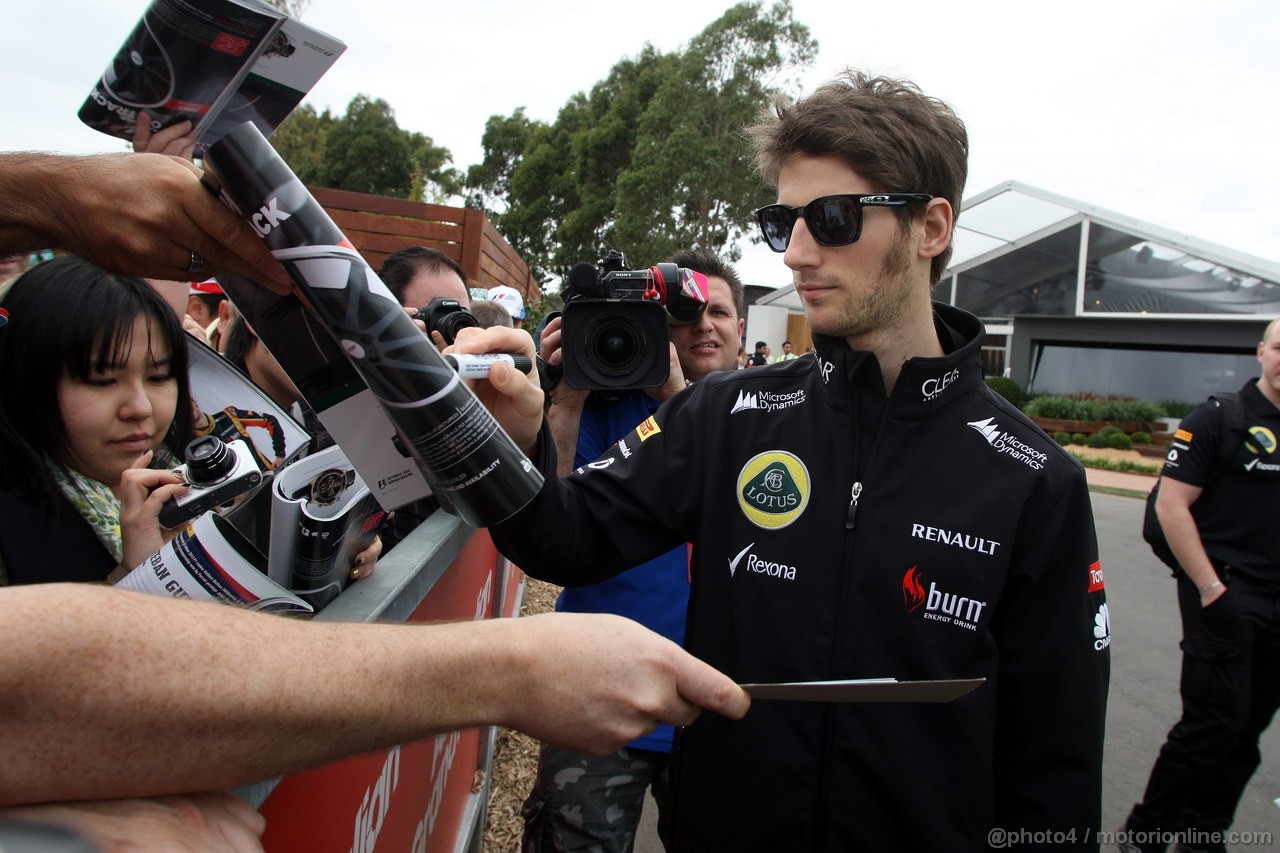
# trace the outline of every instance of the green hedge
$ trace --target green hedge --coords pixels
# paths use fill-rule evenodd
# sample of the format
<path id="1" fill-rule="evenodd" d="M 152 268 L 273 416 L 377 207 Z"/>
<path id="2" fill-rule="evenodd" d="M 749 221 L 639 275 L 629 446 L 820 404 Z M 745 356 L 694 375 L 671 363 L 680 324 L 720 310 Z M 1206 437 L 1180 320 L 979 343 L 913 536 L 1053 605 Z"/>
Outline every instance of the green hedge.
<path id="1" fill-rule="evenodd" d="M 1022 408 L 1027 399 L 1025 394 L 1018 384 L 1008 377 L 992 376 L 985 379 L 987 385 L 1016 407 Z"/>
<path id="2" fill-rule="evenodd" d="M 1133 442 L 1130 437 L 1122 432 L 1119 431 L 1106 437 L 1108 446 L 1120 450 L 1131 450 L 1133 447 Z"/>
<path id="3" fill-rule="evenodd" d="M 1126 397 L 1092 397 L 1085 395 L 1062 396 L 1058 395 L 1047 395 L 1033 398 L 1023 406 L 1023 410 L 1028 416 L 1072 420 L 1107 421 L 1148 423 L 1165 416 L 1163 408 L 1158 404 Z"/>

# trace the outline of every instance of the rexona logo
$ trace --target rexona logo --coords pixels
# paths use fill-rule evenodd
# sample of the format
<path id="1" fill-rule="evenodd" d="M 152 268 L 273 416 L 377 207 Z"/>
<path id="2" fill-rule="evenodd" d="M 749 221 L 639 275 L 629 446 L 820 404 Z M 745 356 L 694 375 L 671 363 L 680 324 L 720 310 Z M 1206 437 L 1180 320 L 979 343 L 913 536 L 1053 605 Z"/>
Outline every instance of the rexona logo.
<path id="1" fill-rule="evenodd" d="M 1100 607 L 1094 621 L 1093 634 L 1095 638 L 1094 646 L 1095 650 L 1100 651 L 1109 647 L 1111 640 L 1111 627 L 1108 604 L 1104 603 Z"/>
<path id="2" fill-rule="evenodd" d="M 924 579 L 916 565 L 906 571 L 901 582 L 905 608 L 908 615 L 922 609 L 922 619 L 946 623 L 967 630 L 976 632 L 987 603 L 940 590 L 935 583 L 930 582 L 927 591 L 924 586 Z"/>
<path id="3" fill-rule="evenodd" d="M 992 417 L 979 421 L 970 422 L 966 424 L 982 435 L 991 446 L 999 452 L 1009 456 L 1036 470 L 1042 469 L 1047 459 L 1047 454 L 1037 450 L 1010 433 L 1002 431 Z"/>
<path id="4" fill-rule="evenodd" d="M 741 389 L 736 401 L 731 410 L 731 414 L 746 410 L 776 411 L 805 403 L 805 390 L 798 390 L 790 393 L 782 394 L 761 391 L 751 392 Z"/>
<path id="5" fill-rule="evenodd" d="M 283 221 L 289 219 L 292 215 L 278 209 L 278 198 L 273 197 L 257 212 L 249 217 L 250 222 L 257 232 L 265 237 Z"/>
<path id="6" fill-rule="evenodd" d="M 960 369 L 956 369 L 939 377 L 935 377 L 925 380 L 922 384 L 921 389 L 924 401 L 932 400 L 939 396 L 946 388 L 960 377 Z"/>
<path id="7" fill-rule="evenodd" d="M 736 572 L 741 564 L 743 571 L 791 581 L 796 579 L 796 567 L 766 560 L 759 557 L 755 553 L 750 553 L 755 544 L 754 542 L 744 548 L 736 555 L 728 560 L 728 565 L 731 577 L 736 576 Z M 746 558 L 745 564 L 741 561 Z"/>
<path id="8" fill-rule="evenodd" d="M 747 519 L 757 526 L 769 530 L 781 529 L 793 523 L 806 509 L 811 491 L 811 481 L 806 466 L 799 458 L 785 451 L 769 451 L 757 455 L 747 462 L 741 470 L 737 479 L 738 502 Z"/>

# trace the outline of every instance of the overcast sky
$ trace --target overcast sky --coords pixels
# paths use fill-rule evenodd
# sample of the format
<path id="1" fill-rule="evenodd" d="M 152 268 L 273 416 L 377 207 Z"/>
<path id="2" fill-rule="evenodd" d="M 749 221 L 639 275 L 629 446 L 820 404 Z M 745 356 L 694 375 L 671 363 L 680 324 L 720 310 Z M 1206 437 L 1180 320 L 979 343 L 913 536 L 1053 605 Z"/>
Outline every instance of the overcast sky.
<path id="1" fill-rule="evenodd" d="M 848 65 L 915 80 L 926 92 L 950 102 L 968 125 L 972 152 L 966 198 L 1012 179 L 1275 262 L 1280 260 L 1280 168 L 1280 5 L 1270 0 L 1239 2 L 1116 0 L 1048 4 L 919 0 L 913 3 L 794 0 L 795 18 L 808 25 L 821 46 L 817 62 L 801 79 L 809 90 Z M 427 134 L 453 152 L 455 165 L 464 169 L 481 158 L 480 140 L 486 118 L 525 106 L 530 117 L 551 122 L 568 97 L 597 83 L 620 57 L 636 54 L 646 41 L 665 51 L 678 48 L 731 5 L 725 0 L 648 0 L 622 3 L 579 0 L 473 0 L 423 3 L 412 0 L 312 0 L 303 20 L 347 42 L 347 51 L 307 100 L 316 107 L 341 113 L 354 95 L 364 93 L 390 102 L 402 127 Z M 74 153 L 121 150 L 123 144 L 81 125 L 75 113 L 146 6 L 145 0 L 18 0 L 7 7 L 8 35 L 0 60 L 0 150 L 40 149 Z M 779 285 L 790 280 L 780 258 L 758 246 L 748 246 L 739 268 L 748 283 Z"/>

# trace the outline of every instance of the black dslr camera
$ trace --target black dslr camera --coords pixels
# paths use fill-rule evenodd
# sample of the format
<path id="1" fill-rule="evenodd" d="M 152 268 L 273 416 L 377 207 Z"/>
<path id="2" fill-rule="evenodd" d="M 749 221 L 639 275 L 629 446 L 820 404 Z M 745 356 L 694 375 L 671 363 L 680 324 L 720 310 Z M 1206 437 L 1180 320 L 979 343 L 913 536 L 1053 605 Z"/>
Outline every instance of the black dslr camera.
<path id="1" fill-rule="evenodd" d="M 445 297 L 435 297 L 427 305 L 420 308 L 413 314 L 414 319 L 423 320 L 429 335 L 433 331 L 439 331 L 446 344 L 453 344 L 458 331 L 463 328 L 478 326 L 478 320 L 456 299 Z"/>
<path id="2" fill-rule="evenodd" d="M 213 434 L 191 440 L 184 450 L 186 464 L 175 469 L 187 481 L 189 492 L 166 501 L 159 513 L 159 523 L 167 529 L 175 528 L 206 512 L 228 504 L 235 498 L 263 482 L 263 475 L 255 460 L 253 451 L 244 440 L 238 439 L 226 443 Z"/>
<path id="3" fill-rule="evenodd" d="M 707 277 L 672 263 L 659 263 L 646 270 L 626 270 L 623 254 L 613 250 L 596 266 L 581 262 L 571 269 L 564 293 L 565 306 L 562 315 L 563 378 L 573 387 L 583 390 L 616 390 L 660 387 L 669 377 L 669 347 L 668 324 L 687 324 L 697 321 L 707 306 Z"/>

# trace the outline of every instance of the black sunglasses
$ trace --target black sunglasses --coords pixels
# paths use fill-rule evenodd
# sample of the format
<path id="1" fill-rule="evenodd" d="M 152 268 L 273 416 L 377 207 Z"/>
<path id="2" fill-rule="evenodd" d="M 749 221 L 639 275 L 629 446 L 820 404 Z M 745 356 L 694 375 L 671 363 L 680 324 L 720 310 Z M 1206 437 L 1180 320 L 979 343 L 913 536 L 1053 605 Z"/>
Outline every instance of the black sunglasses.
<path id="1" fill-rule="evenodd" d="M 862 207 L 867 206 L 900 207 L 911 203 L 931 200 L 933 195 L 918 193 L 879 193 L 875 194 L 842 194 L 820 197 L 803 206 L 795 207 L 779 204 L 768 205 L 757 210 L 756 215 L 766 243 L 773 251 L 781 253 L 787 249 L 796 219 L 803 216 L 809 231 L 820 245 L 834 247 L 849 245 L 859 240 L 862 227 Z"/>

